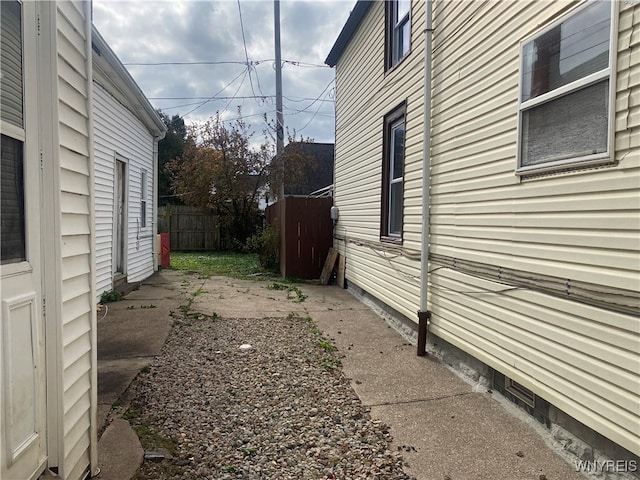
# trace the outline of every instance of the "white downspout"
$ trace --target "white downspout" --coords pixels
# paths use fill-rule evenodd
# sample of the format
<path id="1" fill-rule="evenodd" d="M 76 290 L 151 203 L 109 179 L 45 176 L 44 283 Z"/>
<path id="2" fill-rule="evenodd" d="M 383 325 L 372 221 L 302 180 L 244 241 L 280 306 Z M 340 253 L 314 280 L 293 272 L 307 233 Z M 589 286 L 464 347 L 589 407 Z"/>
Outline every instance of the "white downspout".
<path id="1" fill-rule="evenodd" d="M 423 357 L 426 353 L 427 336 L 430 317 L 428 309 L 429 239 L 429 206 L 430 184 L 430 150 L 431 140 L 430 136 L 431 118 L 431 73 L 432 39 L 433 28 L 432 21 L 432 0 L 425 1 L 426 15 L 425 44 L 424 91 L 423 149 L 422 182 L 422 222 L 421 255 L 420 296 L 420 309 L 418 313 L 418 340 L 417 355 Z"/>
<path id="2" fill-rule="evenodd" d="M 158 146 L 159 142 L 163 136 L 153 136 L 153 182 L 152 205 L 153 209 L 152 224 L 152 230 L 153 234 L 152 243 L 153 271 L 157 273 L 159 264 L 158 257 L 158 207 L 159 209 L 158 200 L 158 181 L 159 173 L 158 152 L 159 148 Z"/>

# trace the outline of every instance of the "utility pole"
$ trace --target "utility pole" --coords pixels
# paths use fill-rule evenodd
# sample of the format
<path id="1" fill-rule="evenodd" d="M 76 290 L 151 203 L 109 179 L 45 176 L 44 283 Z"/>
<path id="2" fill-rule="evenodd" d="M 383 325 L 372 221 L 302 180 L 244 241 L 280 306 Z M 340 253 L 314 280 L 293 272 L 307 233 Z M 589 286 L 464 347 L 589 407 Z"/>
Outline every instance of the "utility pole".
<path id="1" fill-rule="evenodd" d="M 279 190 L 280 214 L 280 272 L 283 277 L 286 277 L 286 237 L 284 234 L 285 230 L 284 207 L 285 190 L 284 186 L 285 176 L 285 170 L 283 154 L 284 145 L 282 93 L 282 72 L 281 51 L 280 28 L 280 0 L 274 0 L 274 29 L 275 51 L 276 94 L 276 157 L 280 163 L 279 165 L 281 182 Z"/>
<path id="2" fill-rule="evenodd" d="M 275 62 L 276 84 L 276 157 L 280 163 L 281 184 L 280 189 L 279 200 L 284 199 L 284 176 L 285 172 L 282 154 L 284 147 L 284 130 L 282 96 L 282 71 L 281 52 L 280 29 L 280 0 L 274 0 L 274 27 L 275 49 Z"/>

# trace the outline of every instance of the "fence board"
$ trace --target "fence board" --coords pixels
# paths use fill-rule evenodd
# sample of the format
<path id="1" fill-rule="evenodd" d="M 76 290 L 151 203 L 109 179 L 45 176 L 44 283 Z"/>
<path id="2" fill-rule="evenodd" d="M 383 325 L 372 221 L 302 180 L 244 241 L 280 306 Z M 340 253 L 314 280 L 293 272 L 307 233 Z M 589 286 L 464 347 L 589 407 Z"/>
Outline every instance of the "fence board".
<path id="1" fill-rule="evenodd" d="M 217 216 L 205 211 L 200 210 L 194 207 L 181 205 L 174 206 L 159 207 L 158 222 L 158 233 L 170 233 L 170 243 L 172 251 L 216 251 L 221 249 L 221 229 Z"/>
<path id="2" fill-rule="evenodd" d="M 319 198 L 299 197 L 290 196 L 266 208 L 267 221 L 280 230 L 281 251 L 280 260 L 280 268 L 282 276 L 309 279 L 316 279 L 320 277 L 325 260 L 333 241 L 333 225 L 330 215 L 330 209 L 334 200 L 330 197 Z M 282 231 L 283 224 L 281 219 L 284 215 L 284 231 Z"/>

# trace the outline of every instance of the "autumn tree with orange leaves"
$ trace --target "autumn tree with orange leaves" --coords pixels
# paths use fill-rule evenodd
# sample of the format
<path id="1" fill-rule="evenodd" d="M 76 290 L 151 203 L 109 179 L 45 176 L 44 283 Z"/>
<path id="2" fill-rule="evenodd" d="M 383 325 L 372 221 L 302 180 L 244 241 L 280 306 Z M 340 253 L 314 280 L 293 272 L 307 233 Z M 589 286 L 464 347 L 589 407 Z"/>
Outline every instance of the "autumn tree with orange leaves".
<path id="1" fill-rule="evenodd" d="M 209 210 L 218 215 L 229 241 L 229 247 L 239 250 L 256 230 L 259 217 L 258 202 L 261 192 L 266 193 L 271 198 L 277 196 L 281 179 L 273 145 L 266 136 L 262 144 L 251 143 L 253 135 L 246 123 L 241 119 L 225 123 L 219 114 L 202 125 L 188 127 L 185 151 L 182 157 L 169 162 L 168 169 L 172 177 L 172 190 L 186 204 Z M 279 161 L 285 161 L 287 182 L 296 181 L 314 160 L 298 153 Z"/>

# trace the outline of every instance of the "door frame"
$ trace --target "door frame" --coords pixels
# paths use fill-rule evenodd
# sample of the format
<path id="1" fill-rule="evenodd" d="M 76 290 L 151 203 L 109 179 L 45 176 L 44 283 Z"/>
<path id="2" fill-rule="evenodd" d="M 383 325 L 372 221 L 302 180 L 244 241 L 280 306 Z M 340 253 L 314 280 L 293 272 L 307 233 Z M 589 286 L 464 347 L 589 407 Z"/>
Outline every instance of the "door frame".
<path id="1" fill-rule="evenodd" d="M 128 237 L 129 181 L 129 160 L 126 158 L 116 153 L 114 160 L 114 210 L 113 225 L 112 266 L 112 281 L 115 276 L 120 275 L 127 276 Z M 119 168 L 122 167 L 122 174 L 121 185 L 119 182 Z M 122 214 L 119 210 L 119 201 L 122 196 Z M 118 265 L 119 258 L 121 265 Z"/>
<path id="2" fill-rule="evenodd" d="M 25 307 L 31 311 L 32 322 L 31 327 L 32 347 L 36 360 L 36 371 L 34 376 L 35 416 L 35 427 L 40 444 L 38 456 L 25 465 L 37 479 L 57 456 L 51 452 L 57 448 L 56 437 L 60 430 L 52 420 L 58 417 L 51 407 L 51 399 L 55 397 L 57 392 L 55 363 L 49 363 L 56 353 L 54 328 L 46 322 L 46 303 L 50 266 L 53 257 L 46 247 L 47 243 L 55 241 L 52 227 L 55 221 L 45 210 L 50 196 L 43 190 L 52 188 L 49 181 L 44 182 L 45 175 L 52 167 L 46 164 L 44 153 L 48 146 L 44 129 L 55 108 L 50 100 L 52 88 L 46 77 L 49 73 L 51 51 L 54 47 L 45 40 L 51 29 L 47 20 L 51 6 L 45 3 L 20 1 L 22 14 L 22 58 L 24 130 L 23 152 L 26 261 L 1 266 L 4 279 L 16 276 L 29 275 L 28 283 L 30 292 L 25 295 L 16 295 L 2 300 L 2 310 L 4 315 L 14 308 Z M 18 462 L 23 453 L 27 452 L 26 445 L 22 445 L 11 462 Z M 2 397 L 2 416 L 6 413 L 6 406 Z M 7 332 L 8 326 L 2 325 L 3 334 Z M 8 464 L 11 459 L 3 458 Z M 5 392 L 3 388 L 1 393 L 4 398 Z"/>
<path id="3" fill-rule="evenodd" d="M 62 258 L 60 205 L 59 136 L 57 81 L 57 43 L 56 22 L 57 8 L 55 2 L 36 2 L 39 6 L 40 24 L 40 32 L 38 50 L 38 58 L 40 69 L 38 76 L 41 80 L 38 91 L 40 104 L 41 191 L 42 215 L 41 219 L 42 231 L 50 233 L 48 240 L 42 243 L 43 267 L 43 316 L 45 320 L 46 375 L 47 381 L 47 451 L 48 457 L 47 468 L 57 473 L 64 459 L 63 444 L 64 428 L 63 424 L 64 412 L 62 399 L 63 385 L 62 331 L 62 303 L 61 266 L 60 259 Z"/>

